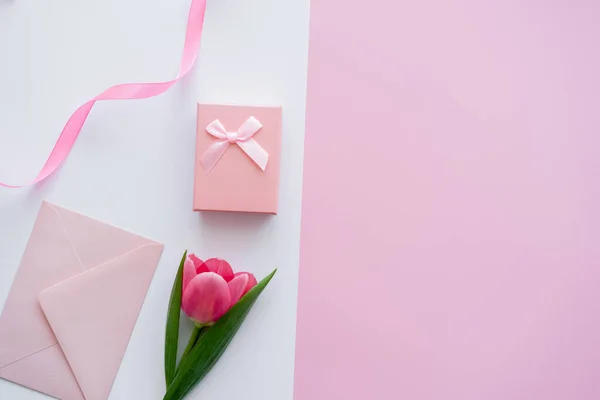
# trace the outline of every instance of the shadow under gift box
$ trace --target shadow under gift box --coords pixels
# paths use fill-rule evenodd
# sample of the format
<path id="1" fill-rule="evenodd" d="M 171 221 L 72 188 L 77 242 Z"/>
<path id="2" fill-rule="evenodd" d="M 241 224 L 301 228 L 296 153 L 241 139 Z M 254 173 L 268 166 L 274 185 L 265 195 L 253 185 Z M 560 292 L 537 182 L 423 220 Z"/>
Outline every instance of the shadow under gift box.
<path id="1" fill-rule="evenodd" d="M 232 211 L 277 214 L 278 204 L 278 189 L 279 184 L 282 124 L 282 107 L 235 106 L 228 105 L 198 104 L 194 197 L 193 205 L 194 211 Z M 210 134 L 206 128 L 217 119 L 227 132 L 235 133 L 251 117 L 255 118 L 262 126 L 251 138 L 268 153 L 268 161 L 264 171 L 237 143 L 231 143 L 211 169 L 206 168 L 202 161 L 204 155 L 217 143 L 227 141 L 227 139 L 219 139 Z"/>

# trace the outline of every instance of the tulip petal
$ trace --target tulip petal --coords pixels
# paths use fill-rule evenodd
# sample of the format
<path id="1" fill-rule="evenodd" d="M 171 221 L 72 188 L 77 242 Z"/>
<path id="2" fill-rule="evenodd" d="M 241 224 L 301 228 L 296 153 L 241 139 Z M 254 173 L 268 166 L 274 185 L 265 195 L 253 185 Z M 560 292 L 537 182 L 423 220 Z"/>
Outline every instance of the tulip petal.
<path id="1" fill-rule="evenodd" d="M 193 260 L 188 256 L 185 260 L 183 268 L 182 294 L 184 291 L 185 293 L 186 288 L 191 280 L 197 275 L 195 266 Z"/>
<path id="2" fill-rule="evenodd" d="M 237 277 L 243 275 L 247 275 L 248 277 L 248 281 L 246 286 L 242 294 L 242 296 L 246 294 L 249 291 L 255 286 L 257 285 L 257 281 L 254 275 L 250 273 L 246 272 L 239 272 L 234 275 L 234 277 Z"/>
<path id="3" fill-rule="evenodd" d="M 196 273 L 198 274 L 208 272 L 212 272 L 208 267 L 206 264 L 206 263 L 203 262 L 197 266 L 196 269 Z"/>
<path id="4" fill-rule="evenodd" d="M 204 265 L 204 261 L 203 261 L 194 254 L 190 254 L 188 257 L 193 261 L 196 271 L 196 274 L 199 274 L 203 272 L 209 272 L 210 270 Z"/>
<path id="5" fill-rule="evenodd" d="M 247 274 L 240 274 L 232 279 L 228 284 L 231 296 L 231 303 L 233 304 L 237 303 L 240 298 L 244 295 L 246 287 L 248 283 L 249 278 Z"/>
<path id="6" fill-rule="evenodd" d="M 213 258 L 206 260 L 204 263 L 209 270 L 216 273 L 220 275 L 228 282 L 234 278 L 234 274 L 231 265 L 227 261 L 217 258 Z"/>
<path id="7" fill-rule="evenodd" d="M 226 281 L 219 274 L 211 272 L 206 272 L 198 275 L 192 279 L 183 295 L 182 302 L 182 309 L 187 315 L 198 323 L 202 325 L 212 324 L 227 312 L 231 305 L 231 295 Z"/>

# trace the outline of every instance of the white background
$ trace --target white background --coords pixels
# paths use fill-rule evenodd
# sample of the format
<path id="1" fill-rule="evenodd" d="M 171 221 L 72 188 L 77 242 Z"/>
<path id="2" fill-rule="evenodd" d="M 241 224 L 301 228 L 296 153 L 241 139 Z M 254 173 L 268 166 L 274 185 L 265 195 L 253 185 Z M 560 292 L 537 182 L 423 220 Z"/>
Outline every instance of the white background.
<path id="1" fill-rule="evenodd" d="M 46 200 L 165 243 L 165 250 L 110 396 L 110 400 L 160 400 L 164 392 L 163 373 L 164 321 L 171 284 L 180 256 L 186 248 L 204 257 L 217 256 L 228 259 L 235 269 L 252 271 L 260 278 L 277 266 L 279 272 L 261 297 L 223 358 L 189 397 L 193 399 L 224 400 L 240 398 L 262 400 L 292 400 L 299 241 L 309 6 L 309 0 L 209 0 L 199 61 L 190 76 L 163 95 L 154 99 L 98 103 L 94 108 L 70 157 L 59 173 L 37 188 L 14 190 L 0 188 L 0 306 L 4 304 L 42 200 Z M 48 155 L 62 127 L 75 108 L 108 87 L 120 83 L 171 80 L 178 70 L 190 0 L 0 0 L 0 181 L 20 184 L 34 177 Z M 282 105 L 284 113 L 279 215 L 274 217 L 233 213 L 192 213 L 196 102 Z M 46 397 L 5 381 L 0 381 L 1 400 L 34 400 Z"/>

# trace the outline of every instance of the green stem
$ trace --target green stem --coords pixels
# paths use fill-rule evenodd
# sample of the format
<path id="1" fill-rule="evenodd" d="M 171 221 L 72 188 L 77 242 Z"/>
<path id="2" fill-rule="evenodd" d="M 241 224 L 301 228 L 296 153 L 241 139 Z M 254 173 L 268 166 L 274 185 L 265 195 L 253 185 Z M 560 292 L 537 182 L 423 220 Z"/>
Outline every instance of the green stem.
<path id="1" fill-rule="evenodd" d="M 176 375 L 182 362 L 187 356 L 191 351 L 197 342 L 200 336 L 202 329 L 203 328 L 196 325 L 194 325 L 194 328 L 192 332 L 191 336 L 185 349 L 180 360 L 179 364 L 176 369 L 175 375 Z"/>

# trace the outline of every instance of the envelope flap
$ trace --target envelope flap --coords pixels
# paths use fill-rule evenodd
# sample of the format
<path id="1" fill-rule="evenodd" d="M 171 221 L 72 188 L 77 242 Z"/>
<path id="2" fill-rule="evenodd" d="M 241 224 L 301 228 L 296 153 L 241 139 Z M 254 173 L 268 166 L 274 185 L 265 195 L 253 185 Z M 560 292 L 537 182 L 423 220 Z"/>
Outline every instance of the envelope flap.
<path id="1" fill-rule="evenodd" d="M 85 270 L 95 267 L 124 254 L 145 244 L 156 243 L 133 233 L 124 230 L 52 204 L 50 204 L 57 212 L 77 254 Z"/>
<path id="2" fill-rule="evenodd" d="M 41 292 L 39 298 L 40 304 L 84 395 L 87 400 L 106 400 L 109 395 L 149 286 L 160 258 L 163 248 L 161 244 L 150 244 L 137 249 L 95 268 L 91 269 Z"/>
<path id="3" fill-rule="evenodd" d="M 68 237 L 62 226 L 59 215 L 45 202 L 41 208 L 0 318 L 0 369 L 16 361 L 56 344 L 56 339 L 44 316 L 37 299 L 40 291 L 48 287 L 63 281 L 81 272 L 82 268 L 77 256 L 74 252 Z"/>
<path id="4" fill-rule="evenodd" d="M 61 400 L 85 400 L 77 382 L 58 344 L 52 346 L 15 362 L 0 370 L 0 378 L 6 379 L 13 382 L 48 395 Z M 0 398 L 5 399 L 2 395 Z"/>

